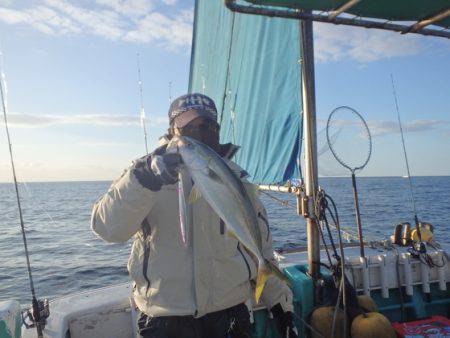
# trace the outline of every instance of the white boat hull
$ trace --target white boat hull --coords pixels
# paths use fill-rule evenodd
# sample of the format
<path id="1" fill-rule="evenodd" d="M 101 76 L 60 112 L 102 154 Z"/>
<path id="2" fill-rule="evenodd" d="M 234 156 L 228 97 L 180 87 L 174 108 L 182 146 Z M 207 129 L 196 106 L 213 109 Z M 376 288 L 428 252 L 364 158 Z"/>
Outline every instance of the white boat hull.
<path id="1" fill-rule="evenodd" d="M 127 283 L 75 294 L 55 299 L 50 302 L 50 313 L 45 330 L 45 337 L 52 338 L 127 338 L 138 337 L 136 327 L 137 319 L 139 314 L 132 299 L 132 285 Z M 362 293 L 369 293 L 375 290 L 381 290 L 383 297 L 389 297 L 390 289 L 398 289 L 396 269 L 398 253 L 400 257 L 399 266 L 400 271 L 401 285 L 405 286 L 406 293 L 412 293 L 412 285 L 421 285 L 425 293 L 432 283 L 438 283 L 440 289 L 446 290 L 450 275 L 449 261 L 444 251 L 428 248 L 428 253 L 436 260 L 444 260 L 445 264 L 440 268 L 436 267 L 430 268 L 416 259 L 410 256 L 406 248 L 399 247 L 394 250 L 384 250 L 380 248 L 366 248 L 366 255 L 368 259 L 368 264 L 366 269 L 359 256 L 359 247 L 345 247 L 347 275 L 357 290 Z M 281 266 L 285 267 L 307 264 L 307 252 L 303 251 L 276 254 Z M 36 338 L 36 333 L 35 329 L 22 328 L 22 338 Z M 326 263 L 326 252 L 321 250 L 322 260 Z"/>

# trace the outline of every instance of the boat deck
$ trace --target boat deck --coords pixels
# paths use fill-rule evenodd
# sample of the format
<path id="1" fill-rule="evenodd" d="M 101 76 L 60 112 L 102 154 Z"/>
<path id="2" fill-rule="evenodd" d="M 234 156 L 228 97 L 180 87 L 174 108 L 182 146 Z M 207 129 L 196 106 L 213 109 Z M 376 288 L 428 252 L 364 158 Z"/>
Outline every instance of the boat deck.
<path id="1" fill-rule="evenodd" d="M 132 289 L 131 282 L 79 293 L 55 299 L 50 302 L 50 315 L 45 330 L 45 336 L 53 338 L 104 337 L 138 337 L 136 331 L 136 323 L 139 314 L 132 299 Z M 346 256 L 346 273 L 354 287 L 361 293 L 371 294 L 376 293 L 381 300 L 386 302 L 387 306 L 399 306 L 394 304 L 388 304 L 391 292 L 396 292 L 398 287 L 395 268 L 400 270 L 401 283 L 405 288 L 406 295 L 411 296 L 421 291 L 430 293 L 430 288 L 448 292 L 450 277 L 449 261 L 445 252 L 428 247 L 429 253 L 435 262 L 442 261 L 447 262 L 439 267 L 430 267 L 411 257 L 406 248 L 397 247 L 389 250 L 378 247 L 374 248 L 366 247 L 366 254 L 368 258 L 367 275 L 359 256 L 359 246 L 348 246 L 344 249 Z M 306 265 L 308 260 L 307 253 L 304 249 L 299 249 L 275 254 L 282 268 L 289 269 Z M 36 334 L 34 329 L 22 329 L 22 337 L 35 338 Z M 326 252 L 321 250 L 322 261 L 326 263 Z M 450 304 L 448 297 L 443 300 Z"/>

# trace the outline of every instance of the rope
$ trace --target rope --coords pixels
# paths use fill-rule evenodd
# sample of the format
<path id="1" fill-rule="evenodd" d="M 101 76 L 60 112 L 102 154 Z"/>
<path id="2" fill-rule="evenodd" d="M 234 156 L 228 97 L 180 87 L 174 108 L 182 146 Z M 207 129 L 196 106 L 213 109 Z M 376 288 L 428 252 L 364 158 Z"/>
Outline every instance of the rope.
<path id="1" fill-rule="evenodd" d="M 267 196 L 272 199 L 280 203 L 281 205 L 289 207 L 294 209 L 297 210 L 297 207 L 291 204 L 290 201 L 286 200 L 283 200 L 274 196 L 267 192 L 262 190 L 259 190 L 259 191 Z"/>
<path id="2" fill-rule="evenodd" d="M 335 326 L 337 314 L 343 289 L 343 285 L 344 279 L 341 279 L 341 282 L 340 282 L 338 295 L 335 307 L 333 313 L 332 328 L 331 333 L 331 337 L 335 338 Z"/>
<path id="3" fill-rule="evenodd" d="M 353 230 L 347 227 L 342 227 L 341 225 L 341 232 L 346 242 L 352 242 L 360 240 L 357 234 L 353 232 Z M 261 190 L 259 190 L 259 192 L 276 201 L 281 205 L 293 209 L 297 210 L 297 207 L 293 205 L 290 201 L 281 199 L 265 191 Z M 371 246 L 375 246 L 381 243 L 379 240 L 373 237 L 365 235 L 365 237 L 369 239 L 369 243 Z M 332 225 L 336 231 L 337 229 L 333 223 Z"/>
<path id="4" fill-rule="evenodd" d="M 327 338 L 325 337 L 313 327 L 302 318 L 295 313 L 293 313 L 293 316 L 299 320 L 310 330 L 319 337 L 322 338 Z"/>

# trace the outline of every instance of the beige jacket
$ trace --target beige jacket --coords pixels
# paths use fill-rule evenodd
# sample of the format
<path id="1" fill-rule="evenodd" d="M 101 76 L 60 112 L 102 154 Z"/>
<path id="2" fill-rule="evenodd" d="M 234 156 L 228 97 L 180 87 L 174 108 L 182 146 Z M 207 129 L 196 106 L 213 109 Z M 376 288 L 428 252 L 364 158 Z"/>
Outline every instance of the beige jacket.
<path id="1" fill-rule="evenodd" d="M 93 207 L 91 225 L 94 232 L 103 239 L 109 242 L 125 242 L 133 236 L 133 244 L 128 264 L 128 270 L 134 282 L 134 295 L 135 301 L 140 310 L 150 316 L 193 315 L 197 317 L 227 308 L 254 298 L 249 280 L 256 278 L 256 266 L 250 256 L 237 240 L 228 236 L 223 223 L 202 197 L 192 205 L 193 225 L 189 231 L 188 246 L 182 244 L 179 227 L 179 213 L 177 185 L 164 186 L 158 191 L 153 191 L 142 186 L 129 168 L 121 177 L 112 184 L 108 191 Z M 280 302 L 285 311 L 292 311 L 292 293 L 286 285 L 275 277 L 271 277 L 266 284 L 261 301 L 269 308 Z M 263 255 L 268 259 L 273 259 L 272 239 L 267 220 L 267 214 L 260 200 L 256 198 L 253 202 L 257 212 L 263 240 Z M 239 176 L 243 171 L 230 160 L 229 165 Z M 246 186 L 251 184 L 245 181 Z"/>

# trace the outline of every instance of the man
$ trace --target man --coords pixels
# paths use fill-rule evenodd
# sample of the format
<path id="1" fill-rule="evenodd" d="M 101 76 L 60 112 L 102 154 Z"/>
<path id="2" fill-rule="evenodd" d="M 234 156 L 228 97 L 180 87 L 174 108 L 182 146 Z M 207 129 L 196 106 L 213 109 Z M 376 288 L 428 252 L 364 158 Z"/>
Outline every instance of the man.
<path id="1" fill-rule="evenodd" d="M 232 170 L 243 179 L 244 185 L 251 185 L 245 179 L 246 173 L 230 160 L 238 148 L 232 144 L 220 145 L 219 140 L 219 128 L 216 108 L 213 100 L 203 94 L 190 94 L 179 97 L 171 105 L 169 111 L 170 132 L 161 146 L 151 154 L 138 160 L 117 180 L 113 183 L 109 190 L 94 206 L 92 216 L 92 230 L 108 242 L 124 242 L 134 236 L 132 250 L 127 267 L 134 282 L 134 300 L 142 314 L 138 323 L 141 335 L 150 338 L 230 338 L 251 337 L 249 313 L 245 302 L 252 298 L 253 293 L 250 281 L 256 279 L 256 266 L 251 257 L 235 238 L 228 236 L 225 231 L 226 226 L 202 197 L 191 205 L 193 222 L 187 246 L 180 240 L 177 174 L 181 159 L 178 154 L 166 153 L 168 139 L 175 135 L 182 135 L 194 138 L 208 145 L 226 160 Z M 272 312 L 276 325 L 284 337 L 296 337 L 292 323 L 292 293 L 286 285 L 274 276 L 267 281 L 261 300 Z M 265 258 L 273 260 L 272 241 L 265 210 L 260 200 L 253 200 L 253 204 L 257 212 L 263 240 L 263 254 Z"/>

